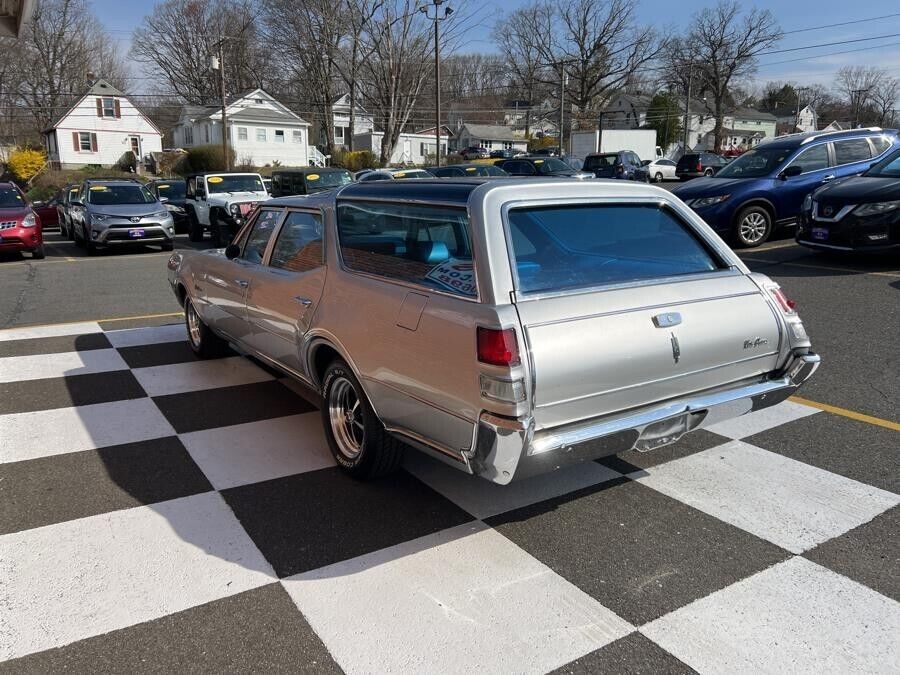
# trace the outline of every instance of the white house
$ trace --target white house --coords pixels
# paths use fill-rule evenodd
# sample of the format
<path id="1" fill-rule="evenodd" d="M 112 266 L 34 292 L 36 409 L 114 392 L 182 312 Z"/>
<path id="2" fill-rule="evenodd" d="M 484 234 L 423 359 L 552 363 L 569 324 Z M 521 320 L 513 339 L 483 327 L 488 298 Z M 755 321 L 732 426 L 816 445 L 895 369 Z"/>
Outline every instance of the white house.
<path id="1" fill-rule="evenodd" d="M 509 149 L 523 152 L 527 151 L 528 141 L 523 138 L 515 136 L 512 128 L 499 125 L 464 124 L 459 131 L 456 141 L 456 147 L 460 150 L 474 146 L 482 147 L 490 150 Z"/>
<path id="2" fill-rule="evenodd" d="M 775 110 L 778 125 L 786 125 L 791 129 L 790 134 L 795 130 L 801 132 L 815 131 L 818 127 L 818 117 L 816 111 L 808 105 L 801 108 L 798 115 L 796 107 L 780 107 Z"/>
<path id="3" fill-rule="evenodd" d="M 271 165 L 277 162 L 282 166 L 305 166 L 311 164 L 325 165 L 325 157 L 313 146 L 309 145 L 309 124 L 262 89 L 257 89 L 234 99 L 225 106 L 229 142 L 238 163 L 258 166 Z M 210 144 L 221 144 L 222 107 L 185 106 L 173 131 L 174 145 L 184 148 Z"/>
<path id="4" fill-rule="evenodd" d="M 652 96 L 621 93 L 614 97 L 603 110 L 602 124 L 604 129 L 632 129 L 639 128 L 645 125 L 647 121 L 647 113 L 652 100 Z M 680 109 L 673 109 L 672 113 L 674 117 L 679 114 Z"/>
<path id="5" fill-rule="evenodd" d="M 83 96 L 51 126 L 42 132 L 49 161 L 54 168 L 70 169 L 93 165 L 108 167 L 116 165 L 130 150 L 141 163 L 153 152 L 159 152 L 162 148 L 162 132 L 121 92 L 102 79 L 95 82 Z"/>
<path id="6" fill-rule="evenodd" d="M 394 147 L 388 165 L 422 165 L 434 162 L 435 158 L 436 139 L 434 133 L 427 133 L 416 132 L 412 133 L 401 133 Z M 367 150 L 373 153 L 377 158 L 380 153 L 384 132 L 370 132 L 354 136 L 354 150 Z M 447 154 L 447 136 L 442 136 L 441 147 L 443 156 Z"/>
<path id="7" fill-rule="evenodd" d="M 339 147 L 348 147 L 351 133 L 350 126 L 350 98 L 349 93 L 343 95 L 332 103 L 332 112 L 334 132 L 334 146 Z M 354 135 L 366 134 L 374 130 L 374 117 L 357 103 L 355 107 Z M 319 144 L 326 145 L 326 133 L 324 125 L 319 124 L 316 136 Z"/>

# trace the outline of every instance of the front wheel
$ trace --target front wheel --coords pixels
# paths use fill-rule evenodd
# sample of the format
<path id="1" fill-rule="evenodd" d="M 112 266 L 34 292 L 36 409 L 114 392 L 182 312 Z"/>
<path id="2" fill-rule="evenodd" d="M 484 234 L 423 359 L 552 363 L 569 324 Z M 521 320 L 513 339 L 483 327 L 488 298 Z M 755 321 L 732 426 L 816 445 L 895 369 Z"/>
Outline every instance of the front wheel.
<path id="1" fill-rule="evenodd" d="M 760 206 L 750 206 L 741 210 L 737 216 L 734 231 L 735 240 L 741 247 L 750 248 L 759 246 L 769 238 L 772 230 L 772 216 L 766 209 Z"/>
<path id="2" fill-rule="evenodd" d="M 203 239 L 203 227 L 200 223 L 193 209 L 189 209 L 188 212 L 188 237 L 191 242 L 201 242 Z"/>
<path id="3" fill-rule="evenodd" d="M 185 301 L 185 319 L 189 344 L 193 352 L 200 358 L 207 359 L 223 356 L 228 350 L 227 342 L 214 333 L 199 316 L 191 299 L 186 296 Z"/>
<path id="4" fill-rule="evenodd" d="M 227 223 L 220 219 L 218 214 L 213 211 L 210 215 L 210 226 L 211 234 L 215 247 L 220 248 L 227 247 L 230 242 L 230 238 Z"/>
<path id="5" fill-rule="evenodd" d="M 657 172 L 654 177 L 655 182 L 660 184 L 663 180 L 663 175 L 661 172 Z"/>
<path id="6" fill-rule="evenodd" d="M 36 248 L 32 252 L 32 258 L 37 260 L 41 260 L 45 258 L 44 244 L 42 243 Z"/>
<path id="7" fill-rule="evenodd" d="M 344 361 L 337 359 L 327 367 L 323 382 L 323 405 L 321 409 L 326 438 L 335 460 L 342 469 L 354 477 L 363 479 L 372 478 L 390 473 L 398 469 L 403 459 L 403 445 L 386 432 L 354 375 Z"/>

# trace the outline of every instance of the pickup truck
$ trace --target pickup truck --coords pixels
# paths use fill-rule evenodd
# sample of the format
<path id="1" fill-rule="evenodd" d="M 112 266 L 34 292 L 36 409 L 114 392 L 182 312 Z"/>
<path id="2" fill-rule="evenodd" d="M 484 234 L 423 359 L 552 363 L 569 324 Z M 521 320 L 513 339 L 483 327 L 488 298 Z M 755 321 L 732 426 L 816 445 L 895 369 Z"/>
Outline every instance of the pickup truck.
<path id="1" fill-rule="evenodd" d="M 216 246 L 223 247 L 228 244 L 256 205 L 269 199 L 269 194 L 260 175 L 256 173 L 231 173 L 212 172 L 188 175 L 184 207 L 188 221 L 188 234 L 191 241 L 197 242 L 202 241 L 204 232 L 209 231 Z"/>
<path id="2" fill-rule="evenodd" d="M 776 404 L 795 392 L 820 364 L 793 304 L 775 282 L 750 270 L 695 213 L 669 192 L 641 183 L 507 178 L 362 182 L 317 195 L 280 198 L 261 204 L 228 247 L 219 251 L 177 251 L 168 261 L 169 283 L 184 310 L 191 348 L 202 358 L 219 356 L 227 343 L 300 381 L 322 396 L 321 415 L 328 443 L 338 464 L 358 478 L 379 475 L 398 468 L 405 448 L 413 448 L 498 484 L 633 448 L 649 452 L 703 427 Z"/>

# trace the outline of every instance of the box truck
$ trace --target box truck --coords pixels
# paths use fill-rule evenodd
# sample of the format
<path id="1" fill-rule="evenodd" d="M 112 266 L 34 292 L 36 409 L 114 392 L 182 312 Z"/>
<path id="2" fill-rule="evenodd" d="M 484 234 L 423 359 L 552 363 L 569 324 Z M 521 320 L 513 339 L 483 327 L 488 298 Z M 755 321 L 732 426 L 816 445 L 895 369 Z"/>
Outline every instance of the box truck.
<path id="1" fill-rule="evenodd" d="M 598 130 L 590 131 L 576 131 L 571 134 L 570 145 L 570 155 L 584 159 L 588 154 L 600 152 L 615 152 L 623 150 L 629 150 L 634 152 L 643 160 L 653 160 L 663 156 L 662 149 L 656 145 L 656 131 L 652 129 L 604 129 L 602 132 Z"/>

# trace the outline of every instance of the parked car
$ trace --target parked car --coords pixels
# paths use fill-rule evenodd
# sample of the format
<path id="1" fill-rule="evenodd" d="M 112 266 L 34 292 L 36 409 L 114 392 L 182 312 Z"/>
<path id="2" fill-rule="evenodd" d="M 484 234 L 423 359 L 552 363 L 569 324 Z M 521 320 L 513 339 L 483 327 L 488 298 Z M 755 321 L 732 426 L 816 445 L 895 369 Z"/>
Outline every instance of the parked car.
<path id="1" fill-rule="evenodd" d="M 490 158 L 503 159 L 510 159 L 516 156 L 517 153 L 511 149 L 499 149 L 490 151 L 489 156 Z"/>
<path id="2" fill-rule="evenodd" d="M 421 169 L 378 169 L 365 174 L 358 179 L 361 182 L 381 181 L 392 180 L 433 178 L 434 176 L 428 171 Z"/>
<path id="3" fill-rule="evenodd" d="M 458 152 L 464 160 L 481 159 L 489 158 L 490 154 L 487 148 L 476 146 L 470 146 Z"/>
<path id="4" fill-rule="evenodd" d="M 631 151 L 619 151 L 610 153 L 593 153 L 586 156 L 583 165 L 584 170 L 592 172 L 595 177 L 636 180 L 636 172 L 641 166 L 641 161 L 637 154 Z"/>
<path id="5" fill-rule="evenodd" d="M 185 206 L 189 222 L 189 240 L 196 242 L 202 241 L 204 232 L 208 230 L 215 245 L 221 247 L 226 246 L 257 204 L 268 200 L 270 196 L 264 185 L 262 177 L 257 173 L 233 173 L 211 172 L 191 175 L 187 177 L 186 199 Z"/>
<path id="6" fill-rule="evenodd" d="M 729 163 L 730 160 L 711 152 L 703 152 L 701 153 L 688 153 L 683 155 L 677 162 L 675 172 L 678 179 L 685 181 L 704 176 L 708 177 L 713 176 Z"/>
<path id="7" fill-rule="evenodd" d="M 427 167 L 429 173 L 436 177 L 466 177 L 485 176 L 502 177 L 510 175 L 506 171 L 496 166 L 488 164 L 458 164 L 438 167 Z"/>
<path id="8" fill-rule="evenodd" d="M 542 148 L 536 150 L 531 153 L 532 155 L 543 156 L 552 156 L 557 157 L 560 155 L 559 146 L 550 146 Z"/>
<path id="9" fill-rule="evenodd" d="M 189 224 L 186 209 L 186 181 L 182 179 L 157 179 L 146 185 L 171 214 L 175 225 L 176 234 L 187 232 Z"/>
<path id="10" fill-rule="evenodd" d="M 559 158 L 546 156 L 526 156 L 514 159 L 498 161 L 494 164 L 511 175 L 534 177 L 565 177 L 581 179 L 588 179 L 593 178 L 594 174 L 588 171 L 580 171 L 573 168 Z"/>
<path id="11" fill-rule="evenodd" d="M 797 243 L 817 250 L 878 252 L 900 249 L 900 147 L 894 149 L 862 175 L 835 180 L 817 189 L 805 198 L 801 212 L 800 225 L 796 234 Z"/>
<path id="12" fill-rule="evenodd" d="M 672 160 L 664 158 L 658 158 L 656 159 L 643 161 L 641 165 L 635 172 L 635 179 L 647 182 L 654 182 L 658 183 L 667 180 L 677 180 L 676 169 L 676 163 Z"/>
<path id="13" fill-rule="evenodd" d="M 37 215 L 41 222 L 42 230 L 59 226 L 57 206 L 60 200 L 60 193 L 58 193 L 50 199 L 46 201 L 40 200 L 35 200 L 31 202 L 32 209 Z"/>
<path id="14" fill-rule="evenodd" d="M 741 155 L 713 177 L 700 178 L 675 188 L 674 193 L 683 200 L 723 236 L 730 236 L 738 245 L 748 247 L 758 246 L 768 239 L 776 226 L 796 225 L 804 199 L 813 190 L 835 179 L 862 173 L 892 148 L 900 146 L 896 132 L 877 129 L 863 129 L 838 132 L 813 132 L 774 139 Z"/>
<path id="15" fill-rule="evenodd" d="M 353 182 L 353 176 L 345 169 L 337 167 L 305 167 L 296 169 L 278 169 L 273 171 L 271 193 L 273 197 L 309 194 L 342 186 Z"/>
<path id="16" fill-rule="evenodd" d="M 263 183 L 266 190 L 270 195 L 272 194 L 273 186 L 273 181 L 271 178 L 263 177 Z"/>
<path id="17" fill-rule="evenodd" d="M 177 251 L 168 260 L 168 280 L 185 313 L 190 345 L 200 358 L 219 355 L 227 341 L 321 393 L 324 433 L 337 463 L 352 475 L 368 477 L 398 469 L 406 444 L 496 484 L 634 448 L 648 451 L 676 441 L 687 432 L 781 402 L 812 374 L 819 363 L 792 303 L 774 281 L 752 272 L 692 211 L 668 192 L 644 184 L 570 180 L 462 179 L 361 183 L 307 197 L 282 198 L 263 204 L 225 251 Z"/>
<path id="18" fill-rule="evenodd" d="M 70 207 L 72 199 L 76 200 L 80 190 L 80 184 L 67 184 L 63 190 L 57 205 L 57 220 L 60 227 L 61 234 L 64 239 L 73 240 L 73 230 L 71 222 Z"/>
<path id="19" fill-rule="evenodd" d="M 32 258 L 42 260 L 45 256 L 41 221 L 29 204 L 27 198 L 15 184 L 10 182 L 0 182 L 0 253 L 24 251 L 30 253 Z"/>
<path id="20" fill-rule="evenodd" d="M 83 183 L 76 200 L 71 202 L 74 241 L 87 249 L 88 255 L 95 255 L 100 249 L 139 245 L 159 245 L 164 251 L 173 250 L 175 233 L 173 216 L 149 189 L 135 180 L 122 179 L 108 180 L 89 179 Z"/>

